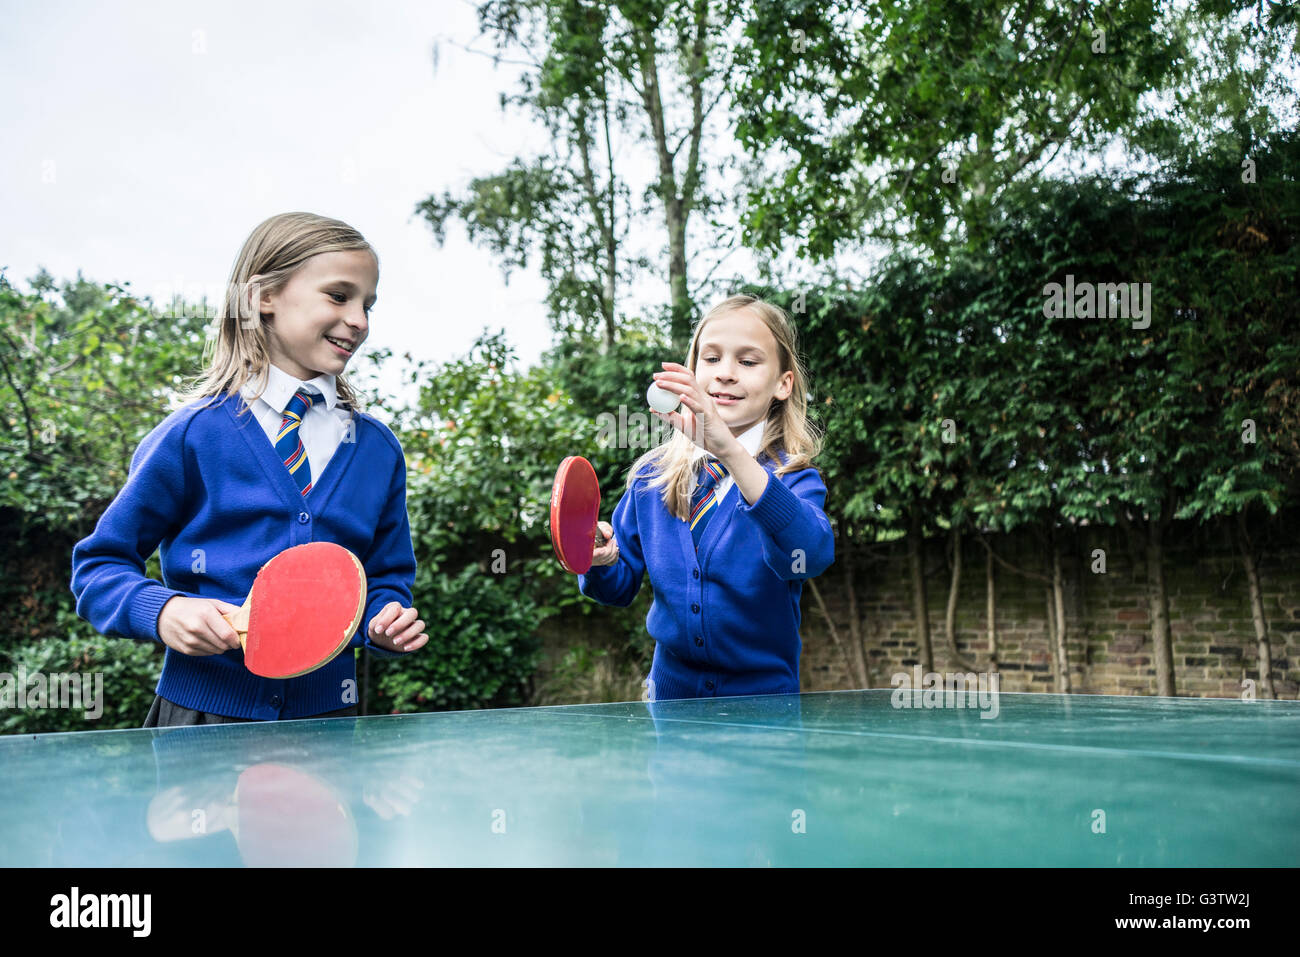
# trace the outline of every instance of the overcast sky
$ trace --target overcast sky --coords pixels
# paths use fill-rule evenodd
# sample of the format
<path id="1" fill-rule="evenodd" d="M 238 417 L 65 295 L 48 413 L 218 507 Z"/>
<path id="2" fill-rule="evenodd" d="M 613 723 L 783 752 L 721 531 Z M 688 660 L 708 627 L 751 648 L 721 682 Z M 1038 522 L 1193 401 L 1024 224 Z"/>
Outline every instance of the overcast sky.
<path id="1" fill-rule="evenodd" d="M 546 288 L 535 272 L 515 272 L 507 286 L 491 254 L 469 244 L 459 223 L 451 223 L 441 249 L 413 208 L 429 195 L 462 188 L 471 177 L 501 170 L 514 156 L 547 152 L 548 136 L 516 111 L 502 113 L 498 97 L 516 86 L 516 69 L 459 49 L 460 44 L 492 49 L 479 33 L 471 0 L 262 0 L 133 0 L 108 4 L 89 0 L 0 1 L 0 131 L 0 268 L 21 287 L 43 266 L 58 280 L 73 278 L 79 269 L 92 281 L 122 283 L 163 303 L 177 292 L 194 301 L 207 289 L 216 300 L 243 241 L 257 224 L 276 213 L 301 209 L 342 219 L 359 229 L 379 252 L 381 273 L 369 344 L 439 362 L 464 354 L 483 328 L 504 328 L 523 365 L 534 364 L 551 339 L 542 303 Z M 624 305 L 661 302 L 666 292 L 661 272 L 646 270 Z M 663 231 L 631 235 L 625 254 L 662 257 Z M 654 175 L 634 143 L 615 150 L 620 171 Z M 386 393 L 411 397 L 391 362 L 380 384 Z M 692 281 L 708 272 L 710 248 L 692 245 Z M 752 272 L 744 252 L 726 264 L 742 276 Z M 842 271 L 856 261 L 842 252 L 835 263 Z"/>
<path id="2" fill-rule="evenodd" d="M 502 114 L 498 97 L 516 75 L 447 42 L 471 43 L 478 31 L 473 5 L 461 0 L 338 2 L 143 0 L 127 3 L 0 0 L 0 94 L 4 148 L 0 153 L 0 268 L 23 289 L 42 266 L 60 281 L 81 271 L 92 281 L 128 283 L 139 294 L 223 287 L 241 244 L 258 222 L 281 211 L 305 210 L 342 219 L 360 230 L 381 256 L 381 275 L 369 344 L 440 361 L 465 352 L 483 327 L 504 327 L 523 364 L 533 363 L 550 342 L 540 277 L 514 272 L 507 287 L 492 256 L 466 242 L 462 228 L 454 224 L 442 249 L 413 209 L 421 199 L 503 166 L 516 153 L 544 150 L 547 140 L 516 113 Z M 397 393 L 397 369 L 380 381 Z M 440 38 L 437 69 L 431 52 Z"/>

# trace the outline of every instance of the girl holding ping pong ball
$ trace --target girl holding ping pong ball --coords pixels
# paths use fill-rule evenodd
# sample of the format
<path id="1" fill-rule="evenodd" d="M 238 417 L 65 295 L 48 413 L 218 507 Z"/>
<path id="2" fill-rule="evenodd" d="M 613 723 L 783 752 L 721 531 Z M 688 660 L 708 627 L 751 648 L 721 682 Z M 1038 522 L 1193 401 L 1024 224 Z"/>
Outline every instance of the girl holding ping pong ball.
<path id="1" fill-rule="evenodd" d="M 360 626 L 349 644 L 389 658 L 417 650 L 429 640 L 410 596 L 416 569 L 405 502 L 405 457 L 390 428 L 363 411 L 343 372 L 367 336 L 378 279 L 378 257 L 360 233 L 345 223 L 308 213 L 285 213 L 264 221 L 249 235 L 235 262 L 205 370 L 178 408 L 144 438 L 133 457 L 127 481 L 89 536 L 74 547 L 72 582 L 78 613 L 100 631 L 166 645 L 163 670 L 145 726 L 356 715 L 357 686 L 354 656 L 346 652 L 309 674 L 282 680 L 261 678 L 246 669 L 237 633 L 223 615 L 238 611 L 260 567 L 286 548 L 314 541 L 330 541 L 349 549 L 365 567 L 368 588 Z M 160 547 L 163 582 L 146 577 L 144 565 Z"/>
<path id="2" fill-rule="evenodd" d="M 606 605 L 629 606 L 647 573 L 655 595 L 646 626 L 657 643 L 645 693 L 648 700 L 799 692 L 801 582 L 821 574 L 834 561 L 833 533 L 823 507 L 827 488 L 811 462 L 820 451 L 820 436 L 807 416 L 807 377 L 798 358 L 795 331 L 783 310 L 752 295 L 727 298 L 703 317 L 693 332 L 685 365 L 665 361 L 653 383 L 681 399 L 678 411 L 652 413 L 673 426 L 671 438 L 639 458 L 629 471 L 626 489 L 609 523 L 598 523 L 606 542 L 595 549 L 591 571 L 577 577 L 582 594 Z"/>

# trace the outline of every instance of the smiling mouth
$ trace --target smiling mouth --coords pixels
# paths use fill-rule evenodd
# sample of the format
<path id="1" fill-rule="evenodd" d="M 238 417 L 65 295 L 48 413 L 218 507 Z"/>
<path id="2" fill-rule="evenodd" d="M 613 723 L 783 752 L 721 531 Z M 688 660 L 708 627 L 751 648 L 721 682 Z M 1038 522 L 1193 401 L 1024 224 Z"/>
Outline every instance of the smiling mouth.
<path id="1" fill-rule="evenodd" d="M 354 344 L 348 340 L 343 340 L 328 336 L 325 336 L 326 339 L 340 349 L 350 354 L 351 354 L 354 348 Z"/>
<path id="2" fill-rule="evenodd" d="M 742 397 L 736 396 L 731 394 L 723 393 L 715 393 L 711 395 L 715 398 L 719 398 L 728 399 L 739 401 Z"/>

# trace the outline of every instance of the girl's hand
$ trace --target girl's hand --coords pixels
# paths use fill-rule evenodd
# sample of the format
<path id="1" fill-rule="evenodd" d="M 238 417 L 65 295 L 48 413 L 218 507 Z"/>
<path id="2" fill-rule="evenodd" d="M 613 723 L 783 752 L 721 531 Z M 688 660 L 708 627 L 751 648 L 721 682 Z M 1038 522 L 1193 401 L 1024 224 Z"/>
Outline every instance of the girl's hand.
<path id="1" fill-rule="evenodd" d="M 619 560 L 619 551 L 612 526 L 604 522 L 598 522 L 597 526 L 605 542 L 594 547 L 592 562 L 593 566 L 613 565 Z"/>
<path id="2" fill-rule="evenodd" d="M 678 411 L 670 413 L 651 412 L 686 435 L 699 447 L 719 458 L 733 447 L 738 441 L 719 414 L 713 398 L 700 388 L 694 374 L 684 366 L 677 363 L 663 362 L 664 371 L 655 374 L 654 381 L 661 389 L 680 395 L 682 404 Z"/>
<path id="3" fill-rule="evenodd" d="M 241 647 L 237 632 L 223 616 L 239 611 L 241 607 L 219 600 L 175 595 L 165 603 L 158 619 L 158 633 L 165 645 L 185 655 L 200 656 L 219 654 Z"/>
<path id="4" fill-rule="evenodd" d="M 369 626 L 369 638 L 372 643 L 380 647 L 399 652 L 412 652 L 424 646 L 428 640 L 428 636 L 424 632 L 425 622 L 417 618 L 416 608 L 403 608 L 398 601 L 392 601 L 373 617 Z"/>

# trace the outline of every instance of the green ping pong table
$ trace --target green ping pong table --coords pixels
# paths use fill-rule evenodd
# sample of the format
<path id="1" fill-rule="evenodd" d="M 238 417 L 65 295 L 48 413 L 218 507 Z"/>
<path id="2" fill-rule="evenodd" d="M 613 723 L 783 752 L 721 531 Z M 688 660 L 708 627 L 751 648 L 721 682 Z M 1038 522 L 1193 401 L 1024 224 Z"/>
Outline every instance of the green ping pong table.
<path id="1" fill-rule="evenodd" d="M 1300 861 L 1300 704 L 1294 702 L 1001 693 L 991 706 L 898 707 L 894 692 L 883 690 L 307 720 L 267 723 L 0 737 L 0 863 L 8 866 L 821 865 L 1169 867 L 1287 865 Z"/>

